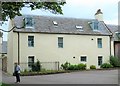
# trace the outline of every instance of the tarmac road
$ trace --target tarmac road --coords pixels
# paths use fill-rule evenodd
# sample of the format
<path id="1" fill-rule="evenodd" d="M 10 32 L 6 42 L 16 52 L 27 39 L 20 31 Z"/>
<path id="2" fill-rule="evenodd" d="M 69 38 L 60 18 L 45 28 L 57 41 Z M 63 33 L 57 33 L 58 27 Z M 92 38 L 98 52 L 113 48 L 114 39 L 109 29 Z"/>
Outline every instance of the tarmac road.
<path id="1" fill-rule="evenodd" d="M 93 71 L 87 71 L 73 72 L 69 73 L 55 74 L 47 75 L 31 76 L 21 76 L 21 80 L 20 84 L 118 84 L 118 70 L 97 70 Z M 14 84 L 15 80 L 15 77 L 13 76 L 7 75 L 3 73 L 2 79 L 4 83 L 10 84 Z"/>

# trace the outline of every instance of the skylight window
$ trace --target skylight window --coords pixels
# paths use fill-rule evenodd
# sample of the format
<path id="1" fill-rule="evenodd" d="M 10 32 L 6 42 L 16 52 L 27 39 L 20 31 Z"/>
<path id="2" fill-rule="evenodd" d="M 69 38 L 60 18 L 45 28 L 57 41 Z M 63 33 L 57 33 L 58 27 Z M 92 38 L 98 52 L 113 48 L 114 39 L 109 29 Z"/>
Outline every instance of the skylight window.
<path id="1" fill-rule="evenodd" d="M 77 25 L 76 24 L 76 29 L 80 29 L 78 30 L 83 31 L 83 26 Z"/>
<path id="2" fill-rule="evenodd" d="M 53 21 L 53 24 L 57 26 L 59 24 L 55 21 Z"/>

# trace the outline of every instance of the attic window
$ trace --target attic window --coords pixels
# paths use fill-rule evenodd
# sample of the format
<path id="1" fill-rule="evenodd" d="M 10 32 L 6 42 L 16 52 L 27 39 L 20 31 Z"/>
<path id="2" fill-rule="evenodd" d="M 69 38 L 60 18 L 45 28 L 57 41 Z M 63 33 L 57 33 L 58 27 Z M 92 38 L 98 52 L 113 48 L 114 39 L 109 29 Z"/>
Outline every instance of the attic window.
<path id="1" fill-rule="evenodd" d="M 88 22 L 88 23 L 94 32 L 95 31 L 99 31 L 99 22 L 97 21 L 91 21 L 93 22 Z"/>
<path id="2" fill-rule="evenodd" d="M 98 30 L 98 22 L 94 22 L 94 30 Z"/>
<path id="3" fill-rule="evenodd" d="M 80 29 L 78 30 L 83 31 L 83 26 L 77 25 L 76 24 L 76 29 Z"/>
<path id="4" fill-rule="evenodd" d="M 31 17 L 26 17 L 25 20 L 25 24 L 26 28 L 33 28 L 34 24 L 33 18 Z"/>
<path id="5" fill-rule="evenodd" d="M 55 21 L 53 21 L 53 24 L 56 26 L 58 26 L 58 23 Z"/>

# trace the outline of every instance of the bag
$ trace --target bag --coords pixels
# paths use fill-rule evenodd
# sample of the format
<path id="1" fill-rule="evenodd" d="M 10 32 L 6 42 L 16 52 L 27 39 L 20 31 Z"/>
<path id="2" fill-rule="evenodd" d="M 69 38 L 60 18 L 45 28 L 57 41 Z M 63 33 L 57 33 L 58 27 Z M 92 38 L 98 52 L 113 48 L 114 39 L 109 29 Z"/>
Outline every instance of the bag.
<path id="1" fill-rule="evenodd" d="M 16 73 L 14 71 L 13 76 L 16 76 Z"/>

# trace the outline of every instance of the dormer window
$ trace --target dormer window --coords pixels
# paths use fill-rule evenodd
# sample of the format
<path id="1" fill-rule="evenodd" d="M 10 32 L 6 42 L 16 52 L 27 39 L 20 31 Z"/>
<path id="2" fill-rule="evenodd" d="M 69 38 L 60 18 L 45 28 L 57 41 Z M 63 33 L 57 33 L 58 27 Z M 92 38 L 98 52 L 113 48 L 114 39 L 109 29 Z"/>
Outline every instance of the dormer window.
<path id="1" fill-rule="evenodd" d="M 94 24 L 94 30 L 98 30 L 98 22 L 95 21 Z"/>
<path id="2" fill-rule="evenodd" d="M 54 26 L 58 26 L 58 25 L 57 21 L 53 21 Z"/>
<path id="3" fill-rule="evenodd" d="M 93 22 L 88 22 L 88 25 L 89 23 L 93 31 L 99 31 L 99 22 L 97 21 L 91 21 Z"/>
<path id="4" fill-rule="evenodd" d="M 83 31 L 83 26 L 77 25 L 76 24 L 76 29 L 77 29 L 81 31 Z"/>
<path id="5" fill-rule="evenodd" d="M 28 28 L 33 28 L 34 24 L 33 19 L 32 17 L 26 17 L 25 20 L 25 27 Z"/>

